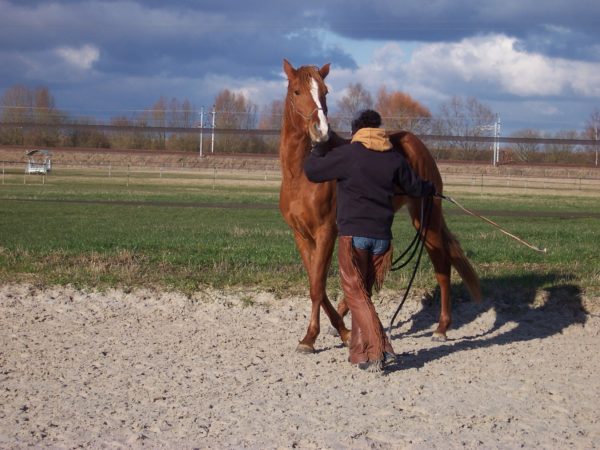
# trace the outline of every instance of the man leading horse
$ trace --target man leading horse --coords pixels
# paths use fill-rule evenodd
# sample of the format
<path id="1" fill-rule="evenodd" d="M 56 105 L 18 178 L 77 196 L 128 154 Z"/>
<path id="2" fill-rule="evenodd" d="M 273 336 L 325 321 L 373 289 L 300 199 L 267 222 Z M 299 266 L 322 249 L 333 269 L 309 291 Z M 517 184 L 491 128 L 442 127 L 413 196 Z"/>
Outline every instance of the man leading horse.
<path id="1" fill-rule="evenodd" d="M 381 125 L 381 117 L 375 110 L 364 110 L 352 121 L 352 138 L 350 143 L 328 150 L 341 140 L 336 138 L 314 146 L 304 165 L 307 178 L 313 182 L 337 181 L 337 195 L 338 258 L 341 283 L 346 302 L 352 315 L 352 331 L 349 349 L 349 362 L 363 370 L 380 372 L 385 364 L 395 359 L 394 350 L 384 331 L 371 298 L 373 286 L 379 289 L 390 266 L 392 253 L 392 225 L 395 215 L 393 200 L 399 186 L 406 195 L 415 198 L 434 195 L 436 190 L 432 182 L 421 179 L 413 172 L 403 155 L 392 145 Z"/>

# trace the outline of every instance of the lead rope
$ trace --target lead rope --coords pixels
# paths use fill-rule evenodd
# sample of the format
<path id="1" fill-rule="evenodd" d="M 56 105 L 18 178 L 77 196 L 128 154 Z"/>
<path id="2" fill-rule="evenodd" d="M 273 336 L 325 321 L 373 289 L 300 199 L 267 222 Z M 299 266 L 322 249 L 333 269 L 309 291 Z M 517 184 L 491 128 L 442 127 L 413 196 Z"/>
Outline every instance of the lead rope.
<path id="1" fill-rule="evenodd" d="M 398 314 L 406 300 L 417 272 L 427 234 L 429 217 L 431 211 L 432 203 L 431 197 L 422 198 L 421 213 L 421 219 L 420 226 L 413 240 L 406 250 L 393 262 L 393 266 L 390 270 L 395 271 L 407 265 L 412 260 L 418 248 L 418 256 L 410 279 L 406 291 L 391 320 L 388 329 L 388 339 L 391 339 L 391 331 L 395 320 Z M 546 254 L 548 249 L 536 246 L 509 232 L 495 222 L 468 209 L 451 197 L 440 194 L 435 194 L 435 196 L 445 200 L 457 206 L 462 210 L 471 216 L 476 217 L 490 224 L 518 242 L 535 251 Z M 394 265 L 412 249 L 412 253 L 406 261 L 398 266 Z M 416 240 L 422 235 L 420 243 Z"/>
<path id="2" fill-rule="evenodd" d="M 412 274 L 402 299 L 390 321 L 387 334 L 390 341 L 391 341 L 391 331 L 395 320 L 407 298 L 415 278 L 420 263 L 423 250 L 426 239 L 430 214 L 432 206 L 432 197 L 423 197 L 421 203 L 421 217 L 419 229 L 408 248 L 393 262 L 393 267 L 389 270 L 395 271 L 400 269 L 407 265 L 413 258 L 418 250 L 418 255 L 413 270 Z M 407 254 L 412 247 L 412 252 L 409 258 L 403 263 L 397 266 L 395 266 L 403 256 Z M 418 240 L 421 235 L 422 239 Z"/>
<path id="3" fill-rule="evenodd" d="M 450 196 L 446 196 L 441 194 L 438 194 L 439 197 L 450 202 L 458 207 L 465 212 L 470 215 L 478 218 L 490 224 L 501 231 L 501 232 L 514 239 L 518 242 L 535 251 L 542 253 L 547 253 L 547 249 L 538 247 L 511 233 L 506 230 L 496 223 L 491 220 L 472 211 L 468 209 L 463 206 Z"/>

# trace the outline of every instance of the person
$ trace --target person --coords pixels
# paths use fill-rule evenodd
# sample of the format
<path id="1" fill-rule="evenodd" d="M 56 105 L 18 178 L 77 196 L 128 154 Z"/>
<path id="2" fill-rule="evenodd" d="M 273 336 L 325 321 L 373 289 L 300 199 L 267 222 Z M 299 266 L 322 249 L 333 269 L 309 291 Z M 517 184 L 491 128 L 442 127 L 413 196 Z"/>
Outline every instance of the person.
<path id="1" fill-rule="evenodd" d="M 329 140 L 325 143 L 315 145 L 305 161 L 304 170 L 308 179 L 313 182 L 337 181 L 338 262 L 342 289 L 352 317 L 352 332 L 349 347 L 349 362 L 361 369 L 373 372 L 381 372 L 384 366 L 395 359 L 395 353 L 380 321 L 371 299 L 373 286 L 378 290 L 391 265 L 392 251 L 392 226 L 394 217 L 393 198 L 399 186 L 406 195 L 417 197 L 435 195 L 435 186 L 431 182 L 423 180 L 414 173 L 402 153 L 394 148 L 381 125 L 381 116 L 375 110 L 363 110 L 352 122 L 352 137 L 350 143 L 331 131 Z"/>

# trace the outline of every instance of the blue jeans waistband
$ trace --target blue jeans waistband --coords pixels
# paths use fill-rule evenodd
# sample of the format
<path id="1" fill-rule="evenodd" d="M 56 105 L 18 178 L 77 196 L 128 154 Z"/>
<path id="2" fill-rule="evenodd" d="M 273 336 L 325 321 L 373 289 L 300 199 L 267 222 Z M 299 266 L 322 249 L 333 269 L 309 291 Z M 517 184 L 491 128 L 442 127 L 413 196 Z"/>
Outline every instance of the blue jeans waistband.
<path id="1" fill-rule="evenodd" d="M 357 236 L 353 236 L 352 239 L 353 247 L 356 248 L 366 250 L 375 255 L 383 254 L 387 251 L 390 245 L 390 240 L 386 239 L 380 239 L 364 237 Z"/>

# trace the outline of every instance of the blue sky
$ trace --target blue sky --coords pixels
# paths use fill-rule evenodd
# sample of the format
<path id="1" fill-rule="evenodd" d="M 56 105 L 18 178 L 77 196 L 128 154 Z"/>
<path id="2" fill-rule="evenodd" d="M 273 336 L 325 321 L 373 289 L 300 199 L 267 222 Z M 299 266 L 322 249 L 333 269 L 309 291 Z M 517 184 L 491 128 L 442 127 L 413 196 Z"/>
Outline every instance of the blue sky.
<path id="1" fill-rule="evenodd" d="M 242 0 L 199 1 L 193 0 L 150 1 L 74 0 L 0 0 L 0 92 L 15 84 L 50 87 L 58 107 L 75 115 L 117 116 L 149 107 L 161 96 L 188 99 L 198 108 L 211 105 L 217 93 L 225 88 L 244 93 L 260 107 L 283 97 L 286 90 L 281 61 L 286 58 L 295 65 L 331 63 L 329 105 L 332 110 L 350 82 L 360 82 L 375 95 L 379 87 L 407 92 L 435 113 L 439 104 L 455 96 L 474 96 L 501 116 L 504 134 L 523 128 L 582 130 L 591 113 L 600 107 L 600 3 L 596 0 L 509 0 L 499 1 L 435 0 L 375 0 L 368 2 L 352 0 L 305 0 L 301 2 Z"/>

